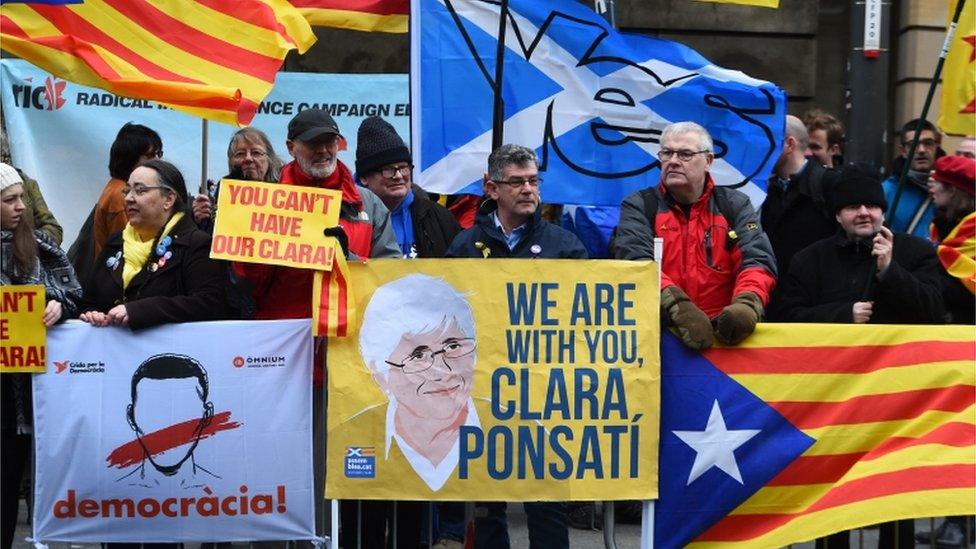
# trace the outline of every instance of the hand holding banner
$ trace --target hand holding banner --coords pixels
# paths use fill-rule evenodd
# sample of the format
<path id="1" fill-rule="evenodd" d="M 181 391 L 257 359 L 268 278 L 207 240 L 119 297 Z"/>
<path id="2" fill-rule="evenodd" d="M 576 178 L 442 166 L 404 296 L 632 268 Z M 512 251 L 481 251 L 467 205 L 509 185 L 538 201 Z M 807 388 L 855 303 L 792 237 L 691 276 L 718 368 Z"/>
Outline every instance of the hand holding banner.
<path id="1" fill-rule="evenodd" d="M 0 320 L 0 373 L 44 372 L 46 367 L 45 349 L 46 331 L 43 321 L 43 316 L 45 305 L 45 289 L 43 285 L 32 285 L 28 286 L 0 286 L 0 312 L 3 316 Z"/>
<path id="2" fill-rule="evenodd" d="M 315 188 L 225 179 L 221 183 L 221 189 L 211 251 L 211 258 L 244 262 L 270 264 L 327 271 L 331 269 L 338 248 L 334 239 L 323 236 L 324 229 L 337 226 L 342 192 Z"/>

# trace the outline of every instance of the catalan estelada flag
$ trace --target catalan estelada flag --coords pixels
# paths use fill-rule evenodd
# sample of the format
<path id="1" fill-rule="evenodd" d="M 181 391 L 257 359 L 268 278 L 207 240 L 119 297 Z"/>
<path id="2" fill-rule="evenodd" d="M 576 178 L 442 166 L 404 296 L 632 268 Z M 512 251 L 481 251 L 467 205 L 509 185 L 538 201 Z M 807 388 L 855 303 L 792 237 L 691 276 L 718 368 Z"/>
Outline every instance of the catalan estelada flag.
<path id="1" fill-rule="evenodd" d="M 251 121 L 261 101 L 273 87 L 275 75 L 289 50 L 305 51 L 316 40 L 307 22 L 297 10 L 283 0 L 86 0 L 80 3 L 53 5 L 49 3 L 4 3 L 0 9 L 0 37 L 2 48 L 63 79 L 106 90 L 124 97 L 152 100 L 190 114 L 234 125 L 246 125 Z"/>
<path id="2" fill-rule="evenodd" d="M 976 514 L 976 337 L 972 326 L 908 326 L 763 323 L 741 346 L 695 353 L 667 333 L 662 336 L 661 496 L 656 506 L 655 534 L 657 547 L 779 547 L 862 526 L 904 518 Z"/>
<path id="3" fill-rule="evenodd" d="M 406 33 L 408 29 L 409 0 L 290 0 L 302 13 L 312 26 L 328 26 L 360 31 L 373 31 L 393 33 Z"/>
<path id="4" fill-rule="evenodd" d="M 976 131 L 976 7 L 973 0 L 967 0 L 961 14 L 945 61 L 941 91 L 941 104 L 938 125 L 945 132 L 958 135 L 973 135 Z M 957 0 L 949 0 L 950 23 L 956 8 Z"/>

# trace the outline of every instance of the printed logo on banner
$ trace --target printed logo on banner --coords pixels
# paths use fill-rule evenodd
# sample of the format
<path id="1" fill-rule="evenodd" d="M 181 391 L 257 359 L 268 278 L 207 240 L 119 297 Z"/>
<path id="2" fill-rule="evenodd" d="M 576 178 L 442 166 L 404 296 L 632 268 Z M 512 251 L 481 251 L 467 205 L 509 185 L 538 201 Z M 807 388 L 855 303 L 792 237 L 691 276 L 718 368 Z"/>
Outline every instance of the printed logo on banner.
<path id="1" fill-rule="evenodd" d="M 56 373 L 60 374 L 66 371 L 70 374 L 84 374 L 105 373 L 106 363 L 101 361 L 93 362 L 72 361 L 67 360 L 65 361 L 54 361 Z"/>
<path id="2" fill-rule="evenodd" d="M 236 356 L 233 360 L 233 364 L 235 368 L 282 368 L 286 366 L 286 360 L 284 356 L 280 355 L 268 355 L 264 356 Z"/>
<path id="3" fill-rule="evenodd" d="M 43 86 L 32 86 L 33 77 L 29 77 L 24 80 L 27 84 L 21 85 L 13 83 L 12 88 L 15 106 L 22 108 L 31 108 L 51 111 L 60 109 L 67 101 L 62 97 L 66 86 L 66 81 L 53 76 L 47 76 Z"/>
<path id="4" fill-rule="evenodd" d="M 347 447 L 345 459 L 345 476 L 348 478 L 375 478 L 375 447 Z"/>

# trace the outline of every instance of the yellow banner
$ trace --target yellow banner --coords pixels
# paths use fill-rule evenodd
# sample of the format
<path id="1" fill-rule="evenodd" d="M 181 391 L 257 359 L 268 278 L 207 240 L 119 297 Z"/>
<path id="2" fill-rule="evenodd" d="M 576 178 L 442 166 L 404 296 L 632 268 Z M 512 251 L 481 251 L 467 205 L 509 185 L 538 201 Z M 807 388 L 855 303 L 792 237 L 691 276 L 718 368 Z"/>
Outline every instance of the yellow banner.
<path id="1" fill-rule="evenodd" d="M 636 500 L 657 498 L 660 385 L 658 274 L 652 262 L 483 259 L 417 260 L 377 260 L 349 265 L 359 317 L 350 323 L 350 337 L 329 340 L 327 498 L 347 499 L 523 501 Z"/>
<path id="2" fill-rule="evenodd" d="M 938 126 L 947 133 L 958 135 L 976 135 L 976 59 L 976 7 L 973 0 L 968 0 L 964 6 L 946 58 L 941 91 L 942 96 Z M 956 0 L 949 0 L 949 22 L 956 9 Z"/>
<path id="3" fill-rule="evenodd" d="M 270 264 L 330 271 L 336 251 L 335 238 L 324 236 L 323 229 L 337 226 L 342 192 L 316 188 L 248 181 L 224 179 L 221 183 L 211 251 L 211 258 L 244 262 Z"/>
<path id="4" fill-rule="evenodd" d="M 0 286 L 0 342 L 0 373 L 44 372 L 46 368 L 46 329 L 43 322 L 43 314 L 46 304 L 46 293 L 43 285 L 28 285 Z"/>

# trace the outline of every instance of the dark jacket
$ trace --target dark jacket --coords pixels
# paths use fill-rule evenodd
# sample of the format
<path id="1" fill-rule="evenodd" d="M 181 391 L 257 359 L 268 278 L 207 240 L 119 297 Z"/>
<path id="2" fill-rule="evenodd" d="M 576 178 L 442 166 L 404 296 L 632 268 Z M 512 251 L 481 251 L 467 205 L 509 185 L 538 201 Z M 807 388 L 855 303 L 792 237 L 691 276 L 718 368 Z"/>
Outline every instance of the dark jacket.
<path id="1" fill-rule="evenodd" d="M 777 272 L 783 274 L 788 272 L 789 262 L 796 253 L 819 240 L 832 236 L 838 229 L 834 214 L 830 212 L 830 194 L 837 172 L 826 168 L 815 161 L 809 159 L 802 170 L 790 177 L 790 182 L 785 192 L 775 176 L 770 180 L 766 198 L 761 207 L 761 224 L 771 243 L 777 261 Z"/>
<path id="2" fill-rule="evenodd" d="M 574 234 L 541 218 L 541 207 L 536 210 L 520 240 L 513 250 L 509 250 L 503 233 L 494 223 L 493 214 L 498 206 L 493 200 L 487 200 L 480 206 L 475 225 L 459 233 L 447 251 L 446 256 L 468 258 L 480 257 L 503 258 L 529 258 L 584 259 L 588 257 L 585 247 Z M 489 255 L 484 254 L 486 248 Z"/>
<path id="3" fill-rule="evenodd" d="M 787 276 L 781 280 L 782 289 L 771 309 L 771 314 L 775 319 L 796 322 L 818 322 L 851 323 L 853 318 L 852 308 L 856 301 L 874 301 L 870 324 L 921 324 L 942 323 L 944 313 L 941 292 L 939 265 L 932 246 L 924 239 L 901 233 L 894 234 L 892 262 L 882 277 L 873 282 L 868 296 L 863 295 L 877 259 L 871 256 L 871 243 L 850 241 L 840 230 L 836 235 L 820 241 L 806 248 L 794 256 Z"/>
<path id="4" fill-rule="evenodd" d="M 448 248 L 461 229 L 454 217 L 448 210 L 430 199 L 426 192 L 419 187 L 413 184 L 412 189 L 414 199 L 409 209 L 413 224 L 414 240 L 418 258 L 444 258 Z"/>
<path id="5" fill-rule="evenodd" d="M 226 264 L 209 258 L 211 236 L 198 229 L 189 212 L 174 227 L 170 234 L 173 240 L 169 249 L 173 256 L 153 273 L 152 268 L 160 260 L 153 252 L 143 268 L 131 281 L 123 292 L 121 261 L 114 269 L 108 266 L 107 260 L 123 249 L 122 232 L 113 234 L 106 243 L 84 287 L 84 298 L 80 307 L 81 312 L 95 310 L 106 312 L 118 304 L 125 303 L 130 327 L 135 330 L 168 323 L 215 320 L 227 318 L 225 286 L 227 279 Z"/>

